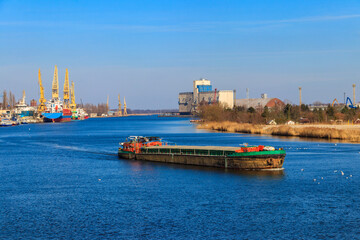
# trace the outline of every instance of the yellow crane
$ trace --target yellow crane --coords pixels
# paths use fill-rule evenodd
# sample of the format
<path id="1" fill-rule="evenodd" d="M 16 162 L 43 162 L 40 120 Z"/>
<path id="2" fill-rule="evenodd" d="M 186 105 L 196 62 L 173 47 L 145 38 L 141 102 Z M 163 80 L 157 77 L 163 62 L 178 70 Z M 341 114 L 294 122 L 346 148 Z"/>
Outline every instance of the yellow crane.
<path id="1" fill-rule="evenodd" d="M 74 84 L 73 80 L 71 86 L 71 91 L 70 96 L 71 94 L 70 108 L 72 111 L 73 112 L 77 111 L 76 110 L 75 95 Z"/>
<path id="2" fill-rule="evenodd" d="M 127 107 L 125 97 L 124 98 L 124 107 L 123 116 L 127 116 L 128 115 L 127 112 Z"/>
<path id="3" fill-rule="evenodd" d="M 58 70 L 56 64 L 55 66 L 54 75 L 52 85 L 52 98 L 54 99 L 58 99 L 59 97 L 59 89 L 58 74 Z"/>
<path id="4" fill-rule="evenodd" d="M 45 112 L 46 108 L 45 102 L 46 104 L 46 100 L 44 96 L 44 89 L 42 84 L 41 75 L 40 69 L 39 68 L 38 79 L 40 90 L 40 97 L 39 101 L 38 112 Z"/>
<path id="5" fill-rule="evenodd" d="M 64 102 L 63 104 L 63 108 L 68 109 L 70 106 L 70 92 L 68 72 L 68 69 L 66 69 L 66 72 L 64 85 L 63 98 Z"/>
<path id="6" fill-rule="evenodd" d="M 122 116 L 122 109 L 121 106 L 122 108 L 120 97 L 120 93 L 118 96 L 118 115 L 121 116 Z"/>
<path id="7" fill-rule="evenodd" d="M 339 106 L 339 103 L 337 99 L 335 98 L 332 103 L 332 107 L 334 107 L 335 103 L 336 101 Z"/>

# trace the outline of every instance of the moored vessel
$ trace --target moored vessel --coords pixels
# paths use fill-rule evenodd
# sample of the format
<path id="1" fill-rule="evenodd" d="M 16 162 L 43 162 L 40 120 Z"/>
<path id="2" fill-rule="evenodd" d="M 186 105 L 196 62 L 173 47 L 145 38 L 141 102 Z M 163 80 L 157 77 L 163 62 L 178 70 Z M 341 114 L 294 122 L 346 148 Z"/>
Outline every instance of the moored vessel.
<path id="1" fill-rule="evenodd" d="M 48 113 L 43 113 L 42 115 L 44 118 L 44 122 L 67 122 L 71 121 L 72 115 L 72 113 L 70 109 L 63 109 L 62 112 Z"/>
<path id="2" fill-rule="evenodd" d="M 273 147 L 259 145 L 259 146 L 226 147 L 220 146 L 189 146 L 171 145 L 163 141 L 158 137 L 153 137 L 131 136 L 129 140 L 120 144 L 121 146 L 118 150 L 118 155 L 120 158 L 129 159 L 149 161 L 181 164 L 214 167 L 245 170 L 282 169 L 286 153 L 282 148 L 276 149 Z"/>
<path id="3" fill-rule="evenodd" d="M 7 119 L 0 119 L 0 126 L 2 127 L 13 126 L 13 122 L 11 120 Z"/>
<path id="4" fill-rule="evenodd" d="M 68 70 L 66 69 L 63 100 L 59 97 L 59 86 L 57 66 L 55 66 L 54 77 L 52 85 L 52 98 L 47 102 L 44 96 L 44 90 L 42 84 L 40 70 L 39 71 L 40 98 L 39 100 L 40 104 L 38 110 L 40 112 L 44 122 L 69 122 L 74 119 L 75 120 L 83 120 L 86 113 L 83 109 L 79 108 L 78 110 L 75 101 L 74 84 L 72 81 L 71 90 L 69 83 Z"/>

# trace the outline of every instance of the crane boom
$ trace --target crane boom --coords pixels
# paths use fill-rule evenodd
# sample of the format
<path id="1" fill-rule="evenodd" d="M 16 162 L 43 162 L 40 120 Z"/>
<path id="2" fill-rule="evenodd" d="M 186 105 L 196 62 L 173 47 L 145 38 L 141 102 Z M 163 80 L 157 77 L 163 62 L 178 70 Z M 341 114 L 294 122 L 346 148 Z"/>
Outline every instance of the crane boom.
<path id="1" fill-rule="evenodd" d="M 59 97 L 59 89 L 58 74 L 58 70 L 56 64 L 55 66 L 54 75 L 52 85 L 52 98 L 54 99 L 58 99 Z"/>
<path id="2" fill-rule="evenodd" d="M 124 105 L 123 116 L 127 116 L 128 115 L 127 111 L 127 107 L 125 97 L 124 98 Z"/>
<path id="3" fill-rule="evenodd" d="M 63 96 L 64 102 L 64 108 L 69 108 L 70 106 L 70 95 L 69 82 L 68 69 L 66 69 L 66 72 L 64 86 Z"/>
<path id="4" fill-rule="evenodd" d="M 46 104 L 45 106 L 46 100 L 44 96 L 44 89 L 42 84 L 41 75 L 40 69 L 39 68 L 38 77 L 38 81 L 40 89 L 40 96 L 38 110 L 40 113 L 43 112 L 45 112 L 46 108 Z"/>
<path id="5" fill-rule="evenodd" d="M 76 111 L 75 95 L 74 84 L 73 80 L 72 82 L 71 87 L 71 97 L 70 101 L 71 100 L 70 104 L 70 108 L 72 111 Z"/>
<path id="6" fill-rule="evenodd" d="M 120 98 L 120 93 L 118 96 L 118 115 L 121 116 L 122 116 L 122 106 Z"/>

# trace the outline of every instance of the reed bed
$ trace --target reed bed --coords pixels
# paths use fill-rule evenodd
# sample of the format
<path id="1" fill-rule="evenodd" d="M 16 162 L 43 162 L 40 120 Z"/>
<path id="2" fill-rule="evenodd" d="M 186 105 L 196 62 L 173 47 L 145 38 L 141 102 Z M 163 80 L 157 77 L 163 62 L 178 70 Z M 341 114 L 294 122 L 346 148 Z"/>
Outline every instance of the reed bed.
<path id="1" fill-rule="evenodd" d="M 198 126 L 199 128 L 217 131 L 228 132 L 240 133 L 257 134 L 262 134 L 282 136 L 292 136 L 312 138 L 333 139 L 345 140 L 351 142 L 360 142 L 360 129 L 358 126 L 343 128 L 337 125 L 329 127 L 325 125 L 321 126 L 301 125 L 296 125 L 292 126 L 288 125 L 277 125 L 273 126 L 265 125 L 257 125 L 225 121 L 223 122 L 206 122 Z"/>

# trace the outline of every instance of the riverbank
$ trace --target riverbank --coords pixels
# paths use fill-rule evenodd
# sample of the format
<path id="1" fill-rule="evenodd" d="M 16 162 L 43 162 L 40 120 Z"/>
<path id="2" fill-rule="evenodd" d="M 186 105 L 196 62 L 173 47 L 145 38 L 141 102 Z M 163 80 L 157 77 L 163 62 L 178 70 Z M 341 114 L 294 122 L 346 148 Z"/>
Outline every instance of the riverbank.
<path id="1" fill-rule="evenodd" d="M 333 139 L 344 140 L 346 141 L 360 143 L 360 125 L 341 125 L 319 124 L 286 125 L 260 125 L 248 124 L 232 122 L 224 121 L 226 122 L 205 122 L 198 125 L 198 128 L 203 129 L 226 132 L 239 133 L 258 134 L 262 134 L 280 136 L 290 136 L 312 138 Z"/>

